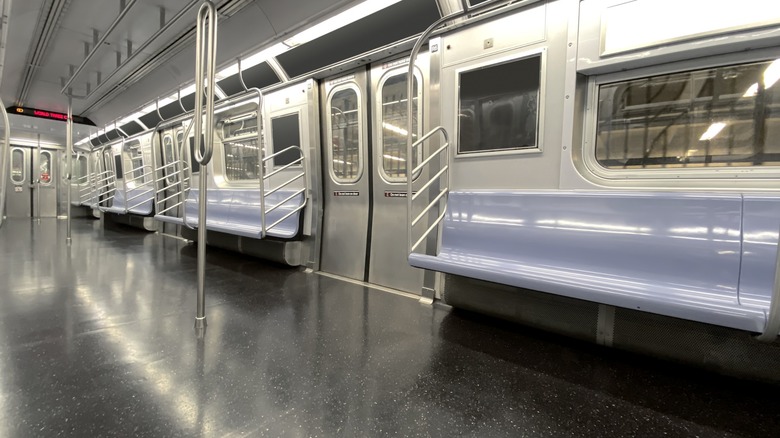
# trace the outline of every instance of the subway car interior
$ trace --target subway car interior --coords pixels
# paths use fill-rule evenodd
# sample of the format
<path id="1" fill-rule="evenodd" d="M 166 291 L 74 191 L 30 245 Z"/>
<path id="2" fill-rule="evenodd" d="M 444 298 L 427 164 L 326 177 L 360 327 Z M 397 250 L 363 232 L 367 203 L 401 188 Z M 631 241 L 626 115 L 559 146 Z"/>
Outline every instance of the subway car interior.
<path id="1" fill-rule="evenodd" d="M 95 436 L 780 436 L 780 2 L 768 0 L 229 0 L 0 0 L 0 437 Z"/>

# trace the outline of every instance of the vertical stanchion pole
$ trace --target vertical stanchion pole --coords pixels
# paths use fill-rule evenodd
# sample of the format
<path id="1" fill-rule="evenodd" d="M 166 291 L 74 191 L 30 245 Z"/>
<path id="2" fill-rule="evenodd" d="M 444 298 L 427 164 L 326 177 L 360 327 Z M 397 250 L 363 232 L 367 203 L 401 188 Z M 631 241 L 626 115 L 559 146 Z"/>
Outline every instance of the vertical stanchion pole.
<path id="1" fill-rule="evenodd" d="M 37 133 L 37 177 L 34 184 L 35 193 L 36 205 L 36 215 L 37 223 L 40 224 L 41 222 L 40 197 L 41 177 L 42 176 L 41 169 L 41 159 L 42 153 L 40 139 L 40 133 Z"/>
<path id="2" fill-rule="evenodd" d="M 4 133 L 3 143 L 0 147 L 0 174 L 0 227 L 4 222 L 5 209 L 6 199 L 6 188 L 8 177 L 8 173 L 10 165 L 10 124 L 7 112 L 2 101 L 0 99 L 0 112 L 2 112 L 3 120 L 5 128 Z"/>
<path id="3" fill-rule="evenodd" d="M 194 134 L 195 138 L 194 147 L 194 156 L 200 165 L 199 186 L 198 248 L 197 271 L 198 286 L 197 293 L 197 309 L 195 325 L 198 335 L 202 336 L 206 326 L 205 305 L 205 281 L 207 210 L 208 167 L 213 151 L 213 131 L 216 47 L 217 16 L 214 4 L 206 0 L 198 11 L 196 30 L 195 89 Z M 205 89 L 209 90 L 205 95 L 205 111 L 203 109 L 203 102 Z M 204 31 L 206 21 L 205 50 L 204 54 Z M 208 81 L 204 85 L 204 75 Z M 205 112 L 205 125 L 202 121 Z M 201 134 L 204 138 L 202 143 Z"/>
<path id="4" fill-rule="evenodd" d="M 72 243 L 71 224 L 72 217 L 71 213 L 72 191 L 72 171 L 73 167 L 72 163 L 73 147 L 73 139 L 72 102 L 72 98 L 69 94 L 68 99 L 67 121 L 66 128 L 66 152 L 67 156 L 66 161 L 67 198 L 66 215 L 66 243 L 69 247 Z"/>

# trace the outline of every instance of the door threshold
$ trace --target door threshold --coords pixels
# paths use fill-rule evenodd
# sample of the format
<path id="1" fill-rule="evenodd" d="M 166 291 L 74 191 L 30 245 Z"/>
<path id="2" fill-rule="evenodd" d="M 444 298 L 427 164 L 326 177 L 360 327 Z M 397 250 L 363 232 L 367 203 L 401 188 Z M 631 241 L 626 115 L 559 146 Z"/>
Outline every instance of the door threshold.
<path id="1" fill-rule="evenodd" d="M 357 280 L 335 274 L 319 271 L 314 271 L 314 273 L 320 275 L 331 278 L 366 287 L 394 294 L 419 301 L 422 296 L 407 292 L 383 286 Z"/>

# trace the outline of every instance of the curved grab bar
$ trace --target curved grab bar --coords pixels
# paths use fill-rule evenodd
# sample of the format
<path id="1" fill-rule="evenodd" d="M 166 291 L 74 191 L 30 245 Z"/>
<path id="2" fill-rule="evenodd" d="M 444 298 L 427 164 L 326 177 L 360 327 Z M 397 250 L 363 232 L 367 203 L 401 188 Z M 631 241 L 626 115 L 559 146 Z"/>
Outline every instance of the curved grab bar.
<path id="1" fill-rule="evenodd" d="M 195 101 L 198 108 L 194 113 L 195 135 L 195 144 L 194 153 L 196 161 L 202 165 L 207 165 L 210 161 L 213 154 L 213 131 L 215 76 L 216 50 L 217 15 L 214 3 L 208 0 L 203 3 L 198 12 L 197 18 L 195 76 Z M 203 129 L 203 115 L 202 104 L 204 97 L 204 74 L 206 78 L 208 91 L 206 94 L 205 115 L 205 133 Z M 204 137 L 205 144 L 201 144 L 200 132 L 204 132 Z M 204 63 L 204 34 L 205 30 L 205 66 Z"/>
<path id="2" fill-rule="evenodd" d="M 483 10 L 506 0 L 487 0 L 477 5 L 471 6 L 469 2 L 461 0 L 462 10 L 451 13 L 437 20 L 419 35 L 411 51 L 408 63 L 407 78 L 407 153 L 408 163 L 406 171 L 407 195 L 408 245 L 409 253 L 413 252 L 442 221 L 446 212 L 447 205 L 445 197 L 449 190 L 449 183 L 423 211 L 424 212 L 412 221 L 412 201 L 417 197 L 413 192 L 413 175 L 449 147 L 449 140 L 446 130 L 440 126 L 432 130 L 415 143 L 413 126 L 414 118 L 413 108 L 414 100 L 414 79 L 415 61 L 423 45 L 431 34 L 440 27 L 450 21 L 464 17 L 478 10 Z M 417 166 L 413 165 L 414 149 L 437 132 L 444 134 L 445 144 L 434 152 L 425 160 Z M 413 243 L 413 227 L 422 217 L 429 212 L 433 205 L 444 199 L 444 206 L 441 212 L 417 242 Z M 447 164 L 424 186 L 425 190 L 446 171 L 449 181 L 449 165 Z M 445 160 L 449 162 L 449 156 Z"/>

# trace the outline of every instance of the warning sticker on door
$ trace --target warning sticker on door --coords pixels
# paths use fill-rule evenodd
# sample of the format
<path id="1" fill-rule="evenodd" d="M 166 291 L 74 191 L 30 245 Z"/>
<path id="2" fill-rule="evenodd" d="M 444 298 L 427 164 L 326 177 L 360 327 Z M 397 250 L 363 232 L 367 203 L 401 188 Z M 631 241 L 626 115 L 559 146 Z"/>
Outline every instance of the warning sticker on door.
<path id="1" fill-rule="evenodd" d="M 333 194 L 335 196 L 340 196 L 355 197 L 360 196 L 360 192 L 358 191 L 334 191 Z"/>
<path id="2" fill-rule="evenodd" d="M 19 186 L 15 186 L 14 189 L 15 192 L 21 192 L 23 191 L 23 187 Z"/>
<path id="3" fill-rule="evenodd" d="M 390 198 L 406 198 L 407 196 L 407 192 L 388 191 L 384 191 L 384 196 Z"/>

